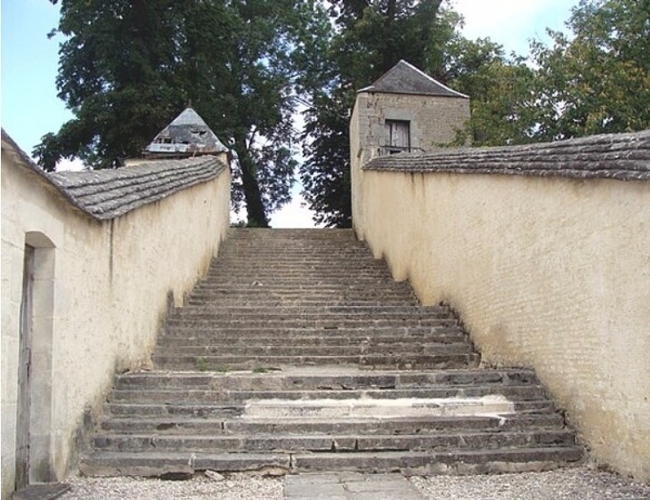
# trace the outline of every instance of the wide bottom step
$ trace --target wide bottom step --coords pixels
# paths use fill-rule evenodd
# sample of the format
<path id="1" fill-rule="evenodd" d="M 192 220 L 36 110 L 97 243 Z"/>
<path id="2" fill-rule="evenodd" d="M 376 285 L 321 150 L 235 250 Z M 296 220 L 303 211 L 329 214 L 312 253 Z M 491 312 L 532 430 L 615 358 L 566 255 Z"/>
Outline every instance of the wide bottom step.
<path id="1" fill-rule="evenodd" d="M 93 452 L 82 460 L 80 467 L 82 473 L 89 476 L 171 476 L 175 474 L 191 474 L 198 471 L 211 470 L 221 472 L 261 471 L 272 468 L 275 473 L 296 473 L 322 471 L 349 471 L 369 473 L 399 472 L 416 475 L 451 474 L 474 474 L 508 472 L 541 471 L 578 463 L 582 457 L 582 449 L 576 446 L 547 448 L 449 451 L 441 452 L 382 452 L 270 453 L 266 454 L 236 453 L 209 454 L 205 453 L 159 453 Z"/>

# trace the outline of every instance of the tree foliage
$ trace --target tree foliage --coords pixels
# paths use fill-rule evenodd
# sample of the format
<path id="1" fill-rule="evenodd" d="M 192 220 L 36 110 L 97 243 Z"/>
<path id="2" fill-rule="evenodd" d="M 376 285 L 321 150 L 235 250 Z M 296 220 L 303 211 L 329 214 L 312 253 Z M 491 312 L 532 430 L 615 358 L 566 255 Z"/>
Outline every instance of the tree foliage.
<path id="1" fill-rule="evenodd" d="M 567 33 L 549 31 L 550 43 L 533 42 L 529 56 L 506 55 L 502 47 L 488 39 L 468 40 L 461 35 L 462 17 L 441 0 L 116 0 L 62 0 L 59 31 L 67 37 L 61 48 L 57 89 L 75 116 L 56 133 L 47 134 L 34 152 L 42 166 L 51 170 L 60 158 L 78 157 L 94 168 L 115 167 L 126 157 L 138 155 L 151 138 L 190 102 L 219 136 L 230 144 L 236 153 L 233 199 L 236 207 L 245 204 L 251 225 L 267 226 L 269 213 L 288 202 L 296 168 L 297 141 L 302 139 L 304 162 L 298 169 L 308 206 L 316 212 L 315 221 L 326 226 L 347 227 L 351 226 L 349 116 L 359 89 L 372 83 L 403 58 L 453 88 L 471 96 L 472 117 L 466 129 L 457 132 L 459 144 L 496 145 L 555 140 L 602 132 L 620 132 L 650 128 L 650 0 L 580 0 L 567 23 Z M 300 102 L 306 124 L 300 136 L 292 125 Z"/>
<path id="2" fill-rule="evenodd" d="M 550 48 L 538 43 L 532 45 L 534 61 L 538 67 L 537 104 L 545 111 L 535 138 L 542 140 L 562 139 L 600 133 L 626 132 L 650 127 L 650 0 L 582 0 L 573 10 L 567 26 L 572 35 L 549 31 L 552 41 Z"/>
<path id="3" fill-rule="evenodd" d="M 220 138 L 232 145 L 238 159 L 235 171 L 233 198 L 236 206 L 245 201 L 250 222 L 260 226 L 268 226 L 268 214 L 288 201 L 294 180 L 296 136 L 291 119 L 295 106 L 293 48 L 301 27 L 313 15 L 310 2 L 297 0 L 253 0 L 232 2 L 220 0 L 62 0 L 59 30 L 66 38 L 60 49 L 60 62 L 57 86 L 60 95 L 75 116 L 56 133 L 46 134 L 34 152 L 43 168 L 52 170 L 61 158 L 79 157 L 92 168 L 117 167 L 127 157 L 137 156 L 156 134 L 190 102 Z"/>
<path id="4" fill-rule="evenodd" d="M 424 68 L 437 65 L 441 62 L 444 42 L 440 37 L 438 14 L 442 0 L 401 1 L 397 0 L 337 0 L 331 2 L 332 28 L 328 36 L 321 67 L 305 85 L 309 105 L 306 111 L 305 145 L 304 150 L 306 160 L 301 167 L 300 172 L 305 197 L 311 209 L 316 211 L 316 222 L 335 227 L 349 227 L 351 222 L 349 138 L 349 114 L 354 104 L 357 90 L 371 83 L 402 59 Z"/>
<path id="5" fill-rule="evenodd" d="M 507 58 L 495 51 L 480 66 L 454 79 L 454 84 L 472 97 L 472 118 L 466 134 L 470 134 L 475 145 L 497 145 L 559 140 L 599 133 L 616 133 L 650 128 L 650 0 L 580 0 L 566 24 L 568 33 L 549 30 L 550 46 L 538 41 L 531 43 L 531 54 L 527 59 L 515 56 Z M 475 42 L 464 41 L 465 47 L 456 51 L 460 59 L 467 58 Z"/>

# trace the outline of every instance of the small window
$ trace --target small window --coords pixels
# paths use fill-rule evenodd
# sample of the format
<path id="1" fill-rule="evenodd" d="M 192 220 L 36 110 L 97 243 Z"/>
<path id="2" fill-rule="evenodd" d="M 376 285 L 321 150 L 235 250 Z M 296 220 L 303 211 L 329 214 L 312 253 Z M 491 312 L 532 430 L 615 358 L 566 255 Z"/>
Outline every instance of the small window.
<path id="1" fill-rule="evenodd" d="M 398 153 L 405 151 L 410 151 L 410 121 L 386 120 L 385 125 L 385 149 L 388 154 Z"/>

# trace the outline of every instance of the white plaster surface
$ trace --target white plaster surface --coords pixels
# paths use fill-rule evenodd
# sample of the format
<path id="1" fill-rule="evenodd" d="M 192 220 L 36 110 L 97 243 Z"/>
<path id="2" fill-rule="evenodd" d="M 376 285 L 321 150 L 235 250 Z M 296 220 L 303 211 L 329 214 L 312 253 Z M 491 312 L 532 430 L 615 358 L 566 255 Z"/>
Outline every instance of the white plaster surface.
<path id="1" fill-rule="evenodd" d="M 424 305 L 446 302 L 458 310 L 485 363 L 532 367 L 577 428 L 596 460 L 643 481 L 650 481 L 650 183 L 489 175 L 419 174 L 367 171 L 359 172 L 357 164 L 357 180 L 353 197 L 357 200 L 354 224 L 358 237 L 367 241 L 376 258 L 385 257 L 396 280 L 409 280 Z"/>
<path id="2" fill-rule="evenodd" d="M 16 418 L 19 323 L 24 243 L 40 244 L 35 234 L 45 235 L 54 248 L 39 261 L 51 270 L 52 276 L 44 276 L 36 270 L 36 284 L 40 278 L 42 286 L 35 289 L 34 329 L 36 342 L 41 348 L 35 360 L 35 370 L 46 369 L 51 385 L 38 384 L 39 391 L 52 391 L 32 397 L 34 415 L 48 411 L 49 429 L 38 429 L 39 440 L 49 432 L 51 461 L 56 477 L 62 478 L 75 461 L 75 437 L 81 427 L 84 411 L 98 412 L 116 372 L 148 365 L 161 322 L 167 311 L 167 293 L 172 291 L 176 305 L 180 305 L 198 278 L 204 275 L 229 226 L 230 175 L 226 170 L 216 179 L 179 192 L 167 198 L 140 208 L 112 221 L 98 222 L 72 206 L 45 180 L 20 164 L 19 158 L 6 149 L 3 141 L 2 176 L 2 499 L 13 489 Z"/>

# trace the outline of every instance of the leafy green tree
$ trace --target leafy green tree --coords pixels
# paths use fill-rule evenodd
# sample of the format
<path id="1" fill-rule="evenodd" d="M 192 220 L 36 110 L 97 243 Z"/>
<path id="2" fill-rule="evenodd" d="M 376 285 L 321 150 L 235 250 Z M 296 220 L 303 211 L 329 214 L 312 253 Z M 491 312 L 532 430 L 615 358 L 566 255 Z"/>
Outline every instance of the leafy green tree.
<path id="1" fill-rule="evenodd" d="M 294 180 L 296 136 L 291 120 L 296 104 L 293 87 L 296 68 L 292 55 L 302 24 L 313 16 L 310 0 L 253 0 L 232 2 L 223 0 L 62 0 L 59 30 L 66 38 L 60 49 L 60 64 L 57 85 L 60 95 L 75 116 L 56 133 L 47 134 L 33 152 L 45 169 L 52 170 L 61 158 L 77 157 L 93 168 L 118 167 L 124 158 L 137 156 L 156 134 L 190 102 L 216 133 L 233 147 L 238 160 L 235 170 L 233 198 L 236 207 L 245 202 L 250 222 L 258 226 L 268 226 L 268 214 L 288 201 Z"/>
<path id="2" fill-rule="evenodd" d="M 570 34 L 548 31 L 552 43 L 548 46 L 539 41 L 531 43 L 531 54 L 527 59 L 517 56 L 505 57 L 499 48 L 484 40 L 471 41 L 458 39 L 450 46 L 452 72 L 449 76 L 455 87 L 471 96 L 472 116 L 468 129 L 459 134 L 458 142 L 464 143 L 469 136 L 475 145 L 499 145 L 558 140 L 600 133 L 616 133 L 650 128 L 650 0 L 580 0 L 566 24 Z"/>
<path id="3" fill-rule="evenodd" d="M 402 1 L 394 0 L 336 0 L 331 2 L 330 13 L 334 24 L 322 38 L 327 40 L 327 47 L 320 47 L 320 53 L 326 55 L 304 86 L 307 101 L 304 155 L 306 159 L 299 171 L 304 188 L 303 193 L 311 209 L 316 212 L 316 222 L 335 227 L 351 227 L 349 140 L 349 112 L 354 104 L 357 90 L 370 84 L 403 58 L 422 68 L 438 67 L 442 60 L 442 41 L 440 36 L 439 13 L 441 0 Z"/>
<path id="4" fill-rule="evenodd" d="M 550 48 L 538 43 L 532 45 L 533 62 L 537 65 L 537 105 L 545 111 L 538 121 L 537 140 L 548 140 L 568 138 L 600 133 L 610 133 L 640 130 L 650 127 L 650 0 L 582 0 L 573 10 L 567 25 L 572 34 L 568 36 L 560 32 L 549 31 L 552 41 Z"/>

